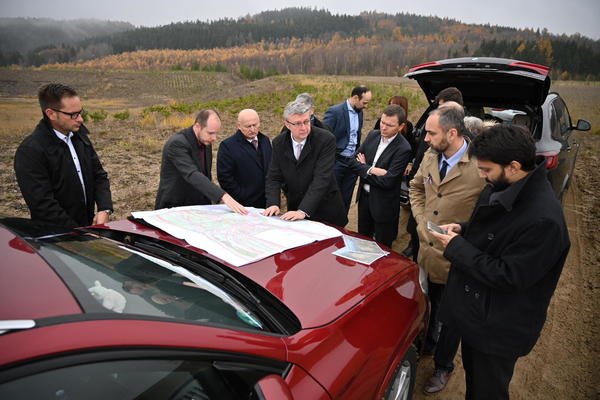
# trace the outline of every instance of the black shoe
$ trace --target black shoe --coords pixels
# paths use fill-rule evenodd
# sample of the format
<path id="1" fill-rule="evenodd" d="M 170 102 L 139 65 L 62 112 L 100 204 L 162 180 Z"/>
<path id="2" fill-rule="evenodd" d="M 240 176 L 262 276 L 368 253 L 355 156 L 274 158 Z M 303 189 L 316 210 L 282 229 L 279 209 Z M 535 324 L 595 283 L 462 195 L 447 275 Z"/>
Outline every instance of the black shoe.
<path id="1" fill-rule="evenodd" d="M 413 254 L 413 250 L 412 245 L 410 242 L 409 245 L 400 253 L 404 256 L 408 258 L 411 258 Z"/>

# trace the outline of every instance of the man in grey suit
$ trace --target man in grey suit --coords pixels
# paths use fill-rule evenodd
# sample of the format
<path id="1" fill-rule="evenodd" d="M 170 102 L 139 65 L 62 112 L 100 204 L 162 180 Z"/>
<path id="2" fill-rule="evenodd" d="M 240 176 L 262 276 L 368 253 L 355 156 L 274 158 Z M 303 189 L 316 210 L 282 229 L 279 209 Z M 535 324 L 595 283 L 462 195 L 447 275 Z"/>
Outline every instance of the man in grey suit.
<path id="1" fill-rule="evenodd" d="M 194 125 L 177 133 L 168 139 L 163 149 L 159 187 L 155 205 L 156 209 L 193 205 L 215 204 L 221 202 L 225 204 L 233 211 L 240 214 L 247 214 L 247 210 L 222 189 L 211 181 L 212 151 L 212 145 L 216 140 L 221 127 L 221 120 L 216 111 L 208 109 L 200 111 L 196 118 Z"/>
<path id="2" fill-rule="evenodd" d="M 271 216 L 280 214 L 280 193 L 283 192 L 287 199 L 287 212 L 280 217 L 288 221 L 307 219 L 343 226 L 347 223 L 347 217 L 333 171 L 335 156 L 335 136 L 326 130 L 311 125 L 311 106 L 302 101 L 296 100 L 287 105 L 284 111 L 285 129 L 272 142 L 273 152 L 271 164 L 267 176 L 265 189 L 266 195 L 266 208 L 262 215 Z"/>

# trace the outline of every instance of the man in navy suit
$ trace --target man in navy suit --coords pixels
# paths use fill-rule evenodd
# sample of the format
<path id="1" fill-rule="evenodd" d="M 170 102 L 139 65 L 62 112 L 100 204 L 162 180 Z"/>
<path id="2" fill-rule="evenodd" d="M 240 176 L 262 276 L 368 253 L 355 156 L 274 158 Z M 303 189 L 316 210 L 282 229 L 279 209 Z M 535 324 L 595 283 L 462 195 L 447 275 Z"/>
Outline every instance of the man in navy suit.
<path id="1" fill-rule="evenodd" d="M 280 197 L 282 190 L 287 199 L 287 211 L 280 218 L 290 221 L 308 219 L 343 226 L 347 224 L 347 215 L 344 209 L 341 196 L 333 172 L 335 157 L 335 137 L 327 130 L 312 126 L 310 106 L 303 101 L 295 100 L 287 105 L 284 111 L 286 129 L 273 140 L 273 155 L 265 186 L 267 208 L 262 215 L 271 216 L 280 214 Z"/>
<path id="2" fill-rule="evenodd" d="M 217 176 L 220 186 L 237 201 L 245 206 L 260 208 L 265 208 L 265 179 L 271 161 L 272 149 L 269 138 L 259 131 L 260 127 L 260 118 L 256 111 L 251 109 L 245 109 L 239 112 L 237 123 L 237 130 L 235 134 L 225 140 L 220 144 L 217 155 Z"/>
<path id="3" fill-rule="evenodd" d="M 390 247 L 397 236 L 400 208 L 401 182 L 407 165 L 412 157 L 412 152 L 409 142 L 399 133 L 403 128 L 406 122 L 406 114 L 403 108 L 397 105 L 390 105 L 384 110 L 380 124 L 381 129 L 371 131 L 359 149 L 356 159 L 352 164 L 353 169 L 360 177 L 360 181 L 357 195 L 358 207 L 358 229 L 359 233 L 372 237 L 377 241 Z"/>
<path id="4" fill-rule="evenodd" d="M 323 122 L 327 126 L 334 135 L 336 140 L 336 159 L 334 168 L 335 176 L 341 191 L 346 213 L 348 212 L 354 188 L 357 179 L 356 174 L 352 171 L 351 166 L 355 159 L 356 151 L 360 145 L 361 133 L 363 122 L 363 109 L 367 107 L 372 97 L 371 91 L 365 86 L 358 86 L 352 90 L 350 98 L 343 102 L 329 108 L 325 113 Z"/>

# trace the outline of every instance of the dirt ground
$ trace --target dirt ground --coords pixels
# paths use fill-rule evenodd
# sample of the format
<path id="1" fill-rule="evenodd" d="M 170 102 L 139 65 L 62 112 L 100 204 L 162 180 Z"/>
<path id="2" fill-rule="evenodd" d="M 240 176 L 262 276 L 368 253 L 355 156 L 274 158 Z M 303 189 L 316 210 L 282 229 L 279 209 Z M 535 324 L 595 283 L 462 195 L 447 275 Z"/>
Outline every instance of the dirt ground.
<path id="1" fill-rule="evenodd" d="M 538 343 L 531 354 L 519 360 L 510 389 L 512 399 L 600 399 L 600 378 L 596 364 L 600 354 L 599 336 L 600 242 L 596 233 L 600 215 L 597 192 L 600 187 L 599 157 L 600 153 L 600 136 L 598 129 L 600 86 L 576 83 L 557 85 L 573 112 L 572 102 L 580 110 L 587 110 L 591 115 L 577 115 L 591 120 L 595 133 L 575 133 L 581 146 L 572 185 L 565 199 L 564 208 L 572 243 L 571 251 L 548 312 L 548 318 Z M 195 91 L 210 93 L 221 98 L 254 90 L 262 85 L 269 90 L 277 90 L 277 83 L 271 80 L 248 83 L 224 74 L 190 84 L 188 75 L 179 73 L 142 76 L 128 73 L 79 71 L 71 73 L 49 71 L 19 72 L 2 70 L 0 77 L 0 215 L 29 216 L 17 186 L 12 166 L 14 153 L 22 138 L 30 132 L 39 118 L 35 95 L 37 87 L 44 82 L 60 80 L 82 88 L 83 106 L 100 105 L 110 111 L 160 104 L 176 99 L 181 101 L 193 98 Z M 139 115 L 130 120 L 120 121 L 110 118 L 105 121 L 88 124 L 94 144 L 110 177 L 117 218 L 125 218 L 130 211 L 152 209 L 157 188 L 162 142 L 176 130 L 168 125 L 144 126 Z M 426 398 L 451 400 L 464 398 L 464 375 L 458 355 L 456 373 L 443 393 Z M 422 358 L 418 368 L 415 399 L 425 399 L 422 388 L 433 367 L 432 358 Z M 275 119 L 263 121 L 263 132 L 277 132 L 282 121 Z M 415 87 L 414 83 L 394 78 L 370 78 L 368 80 Z M 234 116 L 225 114 L 222 139 L 232 132 Z M 408 238 L 404 234 L 393 245 L 399 251 L 405 247 Z M 356 210 L 354 205 L 350 213 L 350 229 L 356 229 Z M 369 114 L 364 126 L 372 126 L 375 114 Z M 553 240 L 546 236 L 539 241 Z"/>

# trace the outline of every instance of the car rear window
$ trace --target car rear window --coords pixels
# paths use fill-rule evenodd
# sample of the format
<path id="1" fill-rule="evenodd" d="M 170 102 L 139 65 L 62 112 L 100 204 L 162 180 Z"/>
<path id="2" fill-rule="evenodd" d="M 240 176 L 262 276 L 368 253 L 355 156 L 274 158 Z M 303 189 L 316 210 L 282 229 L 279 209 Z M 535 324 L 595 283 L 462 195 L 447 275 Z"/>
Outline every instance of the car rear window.
<path id="1" fill-rule="evenodd" d="M 38 242 L 39 252 L 64 280 L 87 313 L 110 312 L 169 318 L 257 330 L 263 330 L 264 325 L 261 319 L 232 294 L 222 288 L 212 281 L 171 262 L 120 243 L 90 234 L 82 235 L 63 235 L 49 238 Z"/>

